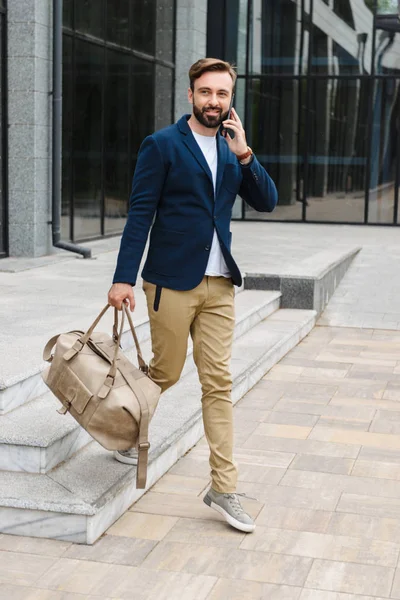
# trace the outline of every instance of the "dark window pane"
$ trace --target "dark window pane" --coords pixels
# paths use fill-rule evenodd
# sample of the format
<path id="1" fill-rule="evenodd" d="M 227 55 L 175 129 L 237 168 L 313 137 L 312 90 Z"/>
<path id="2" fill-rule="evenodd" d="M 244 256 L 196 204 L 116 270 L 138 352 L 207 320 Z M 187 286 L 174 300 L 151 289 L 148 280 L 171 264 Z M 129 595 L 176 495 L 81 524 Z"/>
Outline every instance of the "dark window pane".
<path id="1" fill-rule="evenodd" d="M 333 10 L 336 15 L 347 25 L 353 29 L 355 29 L 354 19 L 353 15 L 352 6 L 351 0 L 334 0 L 333 5 Z"/>
<path id="2" fill-rule="evenodd" d="M 73 28 L 73 0 L 63 0 L 63 23 L 64 27 Z"/>
<path id="3" fill-rule="evenodd" d="M 102 100 L 102 84 L 104 64 L 104 50 L 96 45 L 76 40 L 76 55 L 75 104 L 73 146 L 74 157 L 73 161 L 74 171 L 74 239 L 81 239 L 95 236 L 100 234 L 100 222 L 102 195 L 102 115 L 103 111 Z"/>
<path id="4" fill-rule="evenodd" d="M 163 60 L 172 62 L 174 58 L 174 24 L 175 20 L 174 9 L 174 0 L 157 0 L 156 21 L 156 57 Z"/>
<path id="5" fill-rule="evenodd" d="M 376 80 L 375 86 L 372 124 L 371 157 L 371 165 L 369 181 L 370 190 L 369 196 L 368 222 L 373 223 L 392 223 L 393 219 L 396 185 L 396 174 L 398 167 L 398 157 L 400 101 L 400 89 L 399 80 L 390 79 Z"/>
<path id="6" fill-rule="evenodd" d="M 311 41 L 312 53 L 311 64 L 313 73 L 327 74 L 331 75 L 336 74 L 351 74 L 358 75 L 361 73 L 370 73 L 370 59 L 372 31 L 368 34 L 361 34 L 357 36 L 353 33 L 351 34 L 353 42 L 355 41 L 358 43 L 349 43 L 349 38 L 340 34 L 340 30 L 330 27 L 325 28 L 331 33 L 335 33 L 334 38 L 313 24 Z M 370 14 L 370 22 L 372 27 L 372 17 Z M 365 10 L 368 14 L 368 10 L 365 6 Z M 329 8 L 325 10 L 329 12 Z"/>
<path id="7" fill-rule="evenodd" d="M 71 220 L 72 166 L 72 141 L 73 133 L 72 129 L 73 119 L 73 88 L 74 90 L 73 72 L 72 38 L 64 34 L 63 39 L 63 88 L 62 92 L 63 96 L 62 115 L 62 199 L 61 222 L 61 230 L 62 238 L 67 240 L 71 238 L 70 229 Z"/>
<path id="8" fill-rule="evenodd" d="M 134 58 L 132 58 L 131 63 L 132 85 L 131 112 L 130 119 L 132 140 L 131 145 L 131 151 L 133 162 L 135 163 L 137 153 L 142 142 L 145 137 L 154 132 L 154 65 L 146 61 Z"/>
<path id="9" fill-rule="evenodd" d="M 171 124 L 173 119 L 172 111 L 173 101 L 173 73 L 172 69 L 160 65 L 156 65 L 155 101 L 155 131 Z"/>
<path id="10" fill-rule="evenodd" d="M 107 0 L 107 39 L 122 46 L 129 46 L 129 2 L 126 0 Z"/>
<path id="11" fill-rule="evenodd" d="M 104 0 L 75 0 L 75 26 L 76 30 L 93 35 L 94 36 L 102 38 L 104 35 Z"/>
<path id="12" fill-rule="evenodd" d="M 306 36 L 300 34 L 299 27 L 301 23 L 300 6 L 291 0 L 253 0 L 250 22 L 251 35 L 250 48 L 250 62 L 249 69 L 253 75 L 262 73 L 269 74 L 274 73 L 297 74 L 305 71 L 307 60 L 307 51 Z M 244 45 L 245 41 L 244 22 L 245 7 L 243 7 L 242 12 L 241 40 L 242 50 L 239 60 L 243 63 L 246 52 Z"/>
<path id="13" fill-rule="evenodd" d="M 368 100 L 373 92 L 370 81 L 356 80 L 336 80 L 320 79 L 315 81 L 309 81 L 310 90 L 308 112 L 306 119 L 308 150 L 308 171 L 305 186 L 307 201 L 307 220 L 349 222 L 364 222 L 364 194 L 367 169 L 368 143 Z"/>
<path id="14" fill-rule="evenodd" d="M 155 30 L 156 0 L 132 0 L 132 47 L 137 50 L 153 55 L 155 54 Z"/>
<path id="15" fill-rule="evenodd" d="M 131 176 L 129 154 L 129 128 L 128 130 L 130 104 L 129 99 L 129 84 L 130 56 L 109 50 L 107 63 L 105 131 L 105 233 L 119 232 L 123 229 L 127 212 Z"/>
<path id="16" fill-rule="evenodd" d="M 251 79 L 248 100 L 249 104 L 247 129 L 249 140 L 258 159 L 267 170 L 276 183 L 279 196 L 279 205 L 272 214 L 258 213 L 246 205 L 246 216 L 253 218 L 278 219 L 300 219 L 302 206 L 300 202 L 301 181 L 303 177 L 302 150 L 298 145 L 304 141 L 299 136 L 298 126 L 299 120 L 299 104 L 304 95 L 301 88 L 302 84 L 295 80 L 284 80 L 266 79 Z"/>

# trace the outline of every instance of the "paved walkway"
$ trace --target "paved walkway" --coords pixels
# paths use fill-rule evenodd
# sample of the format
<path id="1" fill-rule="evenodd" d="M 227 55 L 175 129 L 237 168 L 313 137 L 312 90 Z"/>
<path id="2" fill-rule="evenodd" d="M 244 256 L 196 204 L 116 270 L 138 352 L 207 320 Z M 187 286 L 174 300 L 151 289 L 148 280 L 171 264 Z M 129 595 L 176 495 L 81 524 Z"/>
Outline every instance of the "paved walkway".
<path id="1" fill-rule="evenodd" d="M 205 439 L 186 455 L 92 547 L 53 541 L 0 535 L 0 600 L 103 600 L 107 599 L 166 600 L 366 600 L 400 599 L 400 368 L 399 295 L 400 230 L 373 228 L 310 226 L 282 224 L 235 223 L 233 228 L 242 267 L 253 272 L 267 271 L 306 259 L 330 245 L 363 247 L 314 331 L 294 349 L 235 407 L 236 435 L 236 456 L 240 471 L 239 490 L 258 500 L 244 499 L 244 506 L 257 519 L 256 533 L 246 535 L 229 528 L 218 514 L 204 505 L 201 498 L 209 484 Z M 96 297 L 90 297 L 91 307 L 98 301 L 111 271 L 115 242 L 98 243 L 98 248 L 109 251 L 105 261 L 100 257 L 94 271 L 100 277 L 102 261 L 106 269 L 103 285 L 96 283 Z M 36 290 L 47 295 L 53 267 L 37 269 Z M 10 298 L 15 298 L 15 282 L 22 274 L 4 273 L 0 277 Z M 75 261 L 82 277 L 90 261 Z M 74 266 L 70 263 L 62 269 L 74 279 Z"/>
<path id="2" fill-rule="evenodd" d="M 226 525 L 218 514 L 204 505 L 201 498 L 209 483 L 206 445 L 204 439 L 174 467 L 92 547 L 47 540 L 0 536 L 0 599 L 5 600 L 72 600 L 117 598 L 131 600 L 204 600 L 365 600 L 400 597 L 400 570 L 398 566 L 400 547 L 400 346 L 400 333 L 366 329 L 316 327 L 310 335 L 281 361 L 235 408 L 236 432 L 236 457 L 240 469 L 239 490 L 258 500 L 244 499 L 245 508 L 258 520 L 255 534 L 240 534 Z"/>

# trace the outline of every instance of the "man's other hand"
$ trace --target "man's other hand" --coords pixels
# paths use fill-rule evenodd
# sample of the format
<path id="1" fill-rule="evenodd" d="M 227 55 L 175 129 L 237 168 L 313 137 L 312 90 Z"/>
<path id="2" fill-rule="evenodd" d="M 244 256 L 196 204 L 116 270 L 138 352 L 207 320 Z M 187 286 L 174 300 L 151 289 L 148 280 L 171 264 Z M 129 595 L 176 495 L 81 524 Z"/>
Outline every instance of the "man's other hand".
<path id="1" fill-rule="evenodd" d="M 126 283 L 114 283 L 110 289 L 108 295 L 108 303 L 119 310 L 122 310 L 122 303 L 124 302 L 129 305 L 131 312 L 133 312 L 135 307 L 135 300 L 134 293 L 133 289 L 131 285 Z"/>

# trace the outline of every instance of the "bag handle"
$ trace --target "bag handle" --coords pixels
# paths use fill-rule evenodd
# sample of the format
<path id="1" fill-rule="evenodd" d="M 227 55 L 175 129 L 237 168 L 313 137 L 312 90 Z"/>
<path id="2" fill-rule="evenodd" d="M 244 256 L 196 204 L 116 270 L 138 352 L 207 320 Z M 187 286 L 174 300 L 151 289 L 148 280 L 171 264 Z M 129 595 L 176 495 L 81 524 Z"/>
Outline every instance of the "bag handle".
<path id="1" fill-rule="evenodd" d="M 76 354 L 80 352 L 88 341 L 94 330 L 111 305 L 107 304 L 96 318 L 85 334 L 77 339 L 72 347 L 65 353 L 63 358 L 68 361 L 72 359 Z M 122 307 L 122 325 L 126 314 L 130 327 L 136 348 L 139 367 L 147 376 L 148 371 L 148 367 L 143 358 L 131 315 L 129 313 L 125 304 L 123 302 Z M 116 351 L 113 362 L 114 364 L 117 360 L 120 341 L 122 334 L 122 328 L 119 333 L 118 340 L 116 344 Z M 118 311 L 115 307 L 114 314 L 114 329 L 118 322 Z M 49 343 L 54 339 L 52 338 Z"/>

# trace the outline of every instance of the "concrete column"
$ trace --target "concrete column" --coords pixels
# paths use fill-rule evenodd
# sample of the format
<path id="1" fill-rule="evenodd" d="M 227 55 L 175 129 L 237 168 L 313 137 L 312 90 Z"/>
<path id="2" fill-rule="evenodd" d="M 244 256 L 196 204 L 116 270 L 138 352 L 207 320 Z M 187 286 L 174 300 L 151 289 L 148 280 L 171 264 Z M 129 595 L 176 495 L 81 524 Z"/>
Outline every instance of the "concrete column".
<path id="1" fill-rule="evenodd" d="M 8 0 L 8 68 L 9 106 L 9 244 L 10 256 L 39 256 L 48 253 L 51 248 L 51 227 L 48 223 L 51 213 L 51 130 L 52 32 L 51 0 Z"/>
<path id="2" fill-rule="evenodd" d="M 177 19 L 176 42 L 176 75 L 175 98 L 175 119 L 177 120 L 182 114 L 191 112 L 191 106 L 187 100 L 187 90 L 189 86 L 188 72 L 191 65 L 197 60 L 206 56 L 207 20 L 207 0 L 177 0 Z"/>

